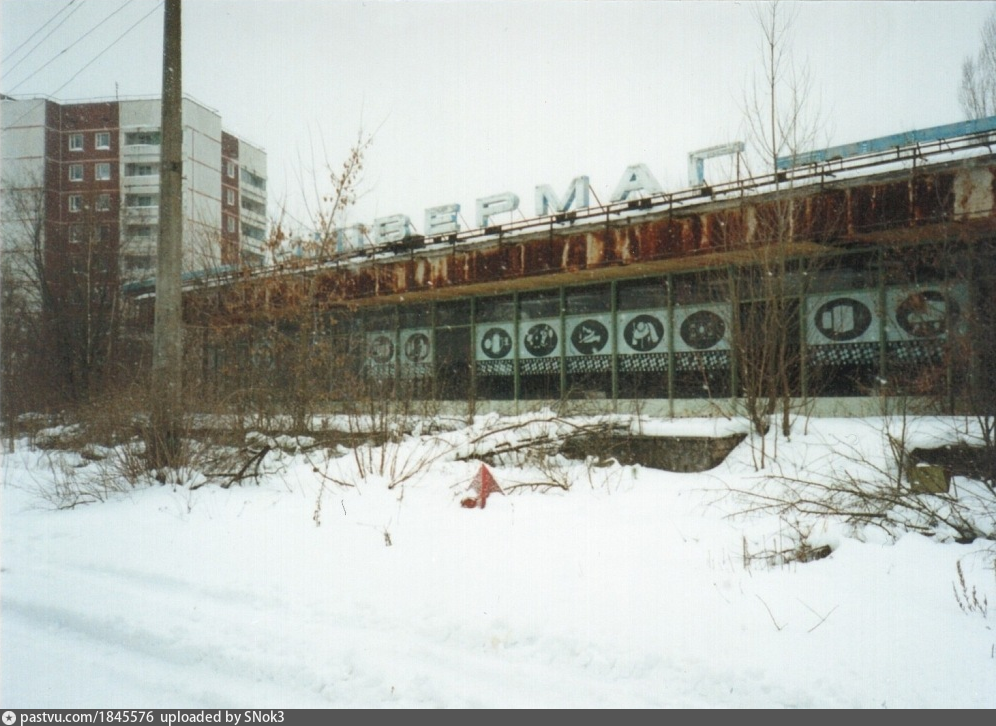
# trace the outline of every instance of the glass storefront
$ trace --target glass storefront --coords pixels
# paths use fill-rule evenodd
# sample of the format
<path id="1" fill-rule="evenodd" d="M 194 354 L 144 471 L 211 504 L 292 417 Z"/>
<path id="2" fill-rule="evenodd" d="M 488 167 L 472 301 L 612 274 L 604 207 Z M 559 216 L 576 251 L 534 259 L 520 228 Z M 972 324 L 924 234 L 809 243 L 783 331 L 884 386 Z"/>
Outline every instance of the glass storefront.
<path id="1" fill-rule="evenodd" d="M 873 396 L 885 385 L 906 393 L 934 393 L 951 379 L 945 368 L 948 339 L 964 333 L 970 288 L 961 271 L 946 267 L 926 251 L 891 254 L 877 250 L 844 254 L 819 261 L 795 262 L 781 268 L 779 287 L 773 289 L 758 268 L 731 267 L 436 302 L 369 308 L 332 316 L 323 338 L 334 359 L 332 381 L 371 381 L 379 390 L 420 399 L 498 401 L 722 399 L 745 395 L 743 372 L 763 356 L 772 337 L 780 338 L 785 384 L 794 396 L 827 397 Z M 274 365 L 263 335 L 252 345 L 252 363 Z"/>

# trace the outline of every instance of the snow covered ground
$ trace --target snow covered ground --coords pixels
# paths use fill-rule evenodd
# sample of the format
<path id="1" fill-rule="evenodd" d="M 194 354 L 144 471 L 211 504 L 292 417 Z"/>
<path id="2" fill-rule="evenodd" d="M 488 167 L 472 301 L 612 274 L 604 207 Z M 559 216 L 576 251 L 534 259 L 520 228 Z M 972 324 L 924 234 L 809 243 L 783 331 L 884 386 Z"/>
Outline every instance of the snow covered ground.
<path id="1" fill-rule="evenodd" d="M 0 651 L 0 705 L 4 708 L 373 708 L 665 707 L 996 708 L 996 553 L 991 542 L 953 543 L 950 534 L 889 536 L 874 527 L 854 532 L 836 520 L 769 515 L 734 516 L 750 505 L 733 490 L 763 491 L 768 485 L 756 467 L 757 443 L 747 439 L 719 467 L 703 473 L 671 473 L 643 467 L 560 461 L 543 468 L 524 461 L 490 468 L 506 495 L 492 494 L 483 509 L 459 506 L 480 468 L 472 441 L 498 422 L 492 418 L 444 435 L 409 437 L 394 447 L 366 450 L 362 458 L 341 450 L 274 451 L 265 457 L 260 480 L 230 487 L 138 484 L 101 502 L 62 510 L 51 506 L 55 484 L 99 478 L 100 463 L 70 457 L 65 468 L 52 465 L 62 455 L 20 442 L 3 456 Z M 816 477 L 851 445 L 882 453 L 881 421 L 810 420 L 777 444 L 777 466 Z M 831 556 L 806 563 L 767 561 L 763 554 L 797 547 L 801 531 L 811 546 L 831 545 Z M 657 422 L 671 434 L 744 430 L 742 422 Z M 418 461 L 429 466 L 390 487 Z M 569 489 L 518 485 L 542 481 L 569 485 Z M 917 435 L 929 441 L 937 433 L 925 427 Z"/>

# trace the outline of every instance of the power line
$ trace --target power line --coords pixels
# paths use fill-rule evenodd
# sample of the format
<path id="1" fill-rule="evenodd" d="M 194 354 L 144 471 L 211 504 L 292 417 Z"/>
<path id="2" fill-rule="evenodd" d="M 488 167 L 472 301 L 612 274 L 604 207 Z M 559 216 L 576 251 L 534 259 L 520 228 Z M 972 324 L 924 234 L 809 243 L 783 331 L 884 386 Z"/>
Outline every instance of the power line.
<path id="1" fill-rule="evenodd" d="M 106 52 L 132 31 L 135 27 L 163 6 L 162 1 L 155 6 L 146 14 L 128 28 L 112 42 L 108 45 L 89 62 L 81 68 L 61 86 L 57 89 L 50 94 L 54 96 L 67 85 L 97 60 Z"/>
<path id="2" fill-rule="evenodd" d="M 40 72 L 49 65 L 58 59 L 64 54 L 87 37 L 111 18 L 130 4 L 135 0 L 127 0 L 123 4 L 113 11 L 107 16 L 99 21 L 89 30 L 68 46 L 55 55 L 48 61 L 22 80 L 7 92 L 13 92 Z"/>
<path id="3" fill-rule="evenodd" d="M 82 6 L 85 0 L 81 0 L 79 4 L 29 50 L 25 55 L 6 71 L 8 73 L 28 57 L 63 24 Z M 69 4 L 65 6 L 59 11 L 36 31 L 14 51 L 3 60 L 7 60 L 32 38 L 61 13 L 77 0 L 70 0 Z"/>
<path id="4" fill-rule="evenodd" d="M 164 5 L 161 1 L 147 13 L 134 23 L 100 52 L 64 83 L 49 95 L 53 97 L 64 88 L 105 53 L 127 35 L 138 25 Z M 11 127 L 15 126 L 24 118 L 34 110 L 30 109 L 6 126 Z"/>
<path id="5" fill-rule="evenodd" d="M 77 0 L 70 0 L 67 4 L 60 9 L 19 45 L 2 58 L 2 62 L 6 62 L 28 43 L 50 23 Z"/>

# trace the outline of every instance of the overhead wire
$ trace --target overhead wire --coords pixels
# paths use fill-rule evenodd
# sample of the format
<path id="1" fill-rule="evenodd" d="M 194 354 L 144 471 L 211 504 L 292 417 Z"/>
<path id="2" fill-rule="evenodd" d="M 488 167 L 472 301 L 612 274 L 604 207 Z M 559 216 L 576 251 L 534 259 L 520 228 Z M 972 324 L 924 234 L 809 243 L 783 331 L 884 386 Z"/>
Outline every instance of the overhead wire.
<path id="1" fill-rule="evenodd" d="M 86 0 L 79 0 L 79 4 L 42 38 L 19 60 L 4 71 L 9 73 L 28 57 L 63 24 L 78 10 L 83 6 Z M 61 13 L 78 0 L 70 0 L 70 2 L 48 20 L 26 40 L 19 45 L 16 49 L 3 59 L 4 63 L 36 35 L 47 25 L 55 19 Z"/>
<path id="2" fill-rule="evenodd" d="M 59 59 L 64 54 L 91 34 L 118 13 L 133 2 L 135 0 L 126 0 L 123 4 L 99 21 L 91 28 L 69 45 L 63 49 L 32 73 L 23 79 L 13 87 L 8 89 L 8 93 L 14 91 L 36 75 L 49 65 Z"/>
<path id="3" fill-rule="evenodd" d="M 116 38 L 112 41 L 87 63 L 80 68 L 77 72 L 58 88 L 53 91 L 48 95 L 53 97 L 70 83 L 91 65 L 133 30 L 137 26 L 159 9 L 163 7 L 164 2 L 159 2 L 147 13 L 140 18 Z M 35 109 L 28 109 L 27 111 L 12 122 L 4 125 L 8 127 L 16 126 L 19 122 Z"/>
<path id="4" fill-rule="evenodd" d="M 128 34 L 139 24 L 163 6 L 163 2 L 160 2 L 138 20 L 130 26 L 121 34 L 85 65 L 82 67 L 60 87 L 53 91 L 51 95 L 55 95 L 109 50 Z"/>

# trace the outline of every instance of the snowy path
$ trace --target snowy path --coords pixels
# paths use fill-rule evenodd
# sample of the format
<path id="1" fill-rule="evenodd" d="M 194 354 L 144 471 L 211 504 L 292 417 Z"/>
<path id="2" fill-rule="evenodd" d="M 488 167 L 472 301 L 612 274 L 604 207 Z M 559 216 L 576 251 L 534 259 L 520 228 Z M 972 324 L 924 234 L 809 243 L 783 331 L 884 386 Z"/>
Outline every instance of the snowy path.
<path id="1" fill-rule="evenodd" d="M 916 538 L 888 547 L 847 543 L 828 560 L 800 567 L 746 570 L 738 559 L 742 535 L 722 517 L 705 517 L 690 487 L 706 483 L 689 476 L 648 481 L 609 493 L 582 488 L 569 494 L 498 497 L 484 510 L 461 510 L 446 482 L 410 488 L 403 498 L 374 487 L 337 493 L 324 501 L 321 527 L 312 520 L 316 492 L 287 475 L 276 484 L 231 490 L 146 488 L 106 503 L 67 511 L 40 510 L 21 488 L 3 485 L 0 698 L 3 707 L 152 708 L 449 707 L 959 707 L 996 707 L 996 668 L 988 650 L 996 640 L 988 623 L 959 612 L 950 592 L 954 563 L 966 551 Z M 910 679 L 929 644 L 929 678 Z M 935 582 L 924 582 L 924 571 L 943 573 Z"/>

